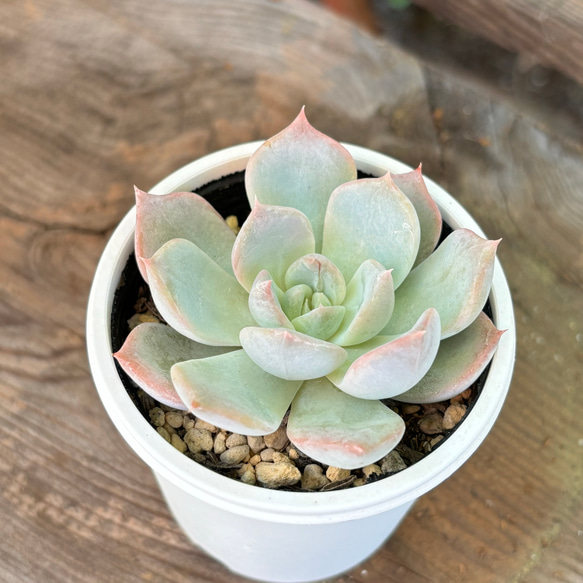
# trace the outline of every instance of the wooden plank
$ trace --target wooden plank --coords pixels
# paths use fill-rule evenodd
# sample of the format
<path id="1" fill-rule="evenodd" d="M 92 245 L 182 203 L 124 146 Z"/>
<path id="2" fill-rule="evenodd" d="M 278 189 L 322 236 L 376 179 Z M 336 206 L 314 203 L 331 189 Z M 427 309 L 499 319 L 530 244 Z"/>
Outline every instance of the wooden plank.
<path id="1" fill-rule="evenodd" d="M 532 58 L 541 64 L 554 68 L 579 82 L 583 82 L 583 2 L 579 0 L 562 0 L 549 2 L 548 0 L 469 0 L 462 2 L 451 0 L 411 0 L 416 4 L 425 8 L 431 12 L 492 41 L 507 49 Z"/>

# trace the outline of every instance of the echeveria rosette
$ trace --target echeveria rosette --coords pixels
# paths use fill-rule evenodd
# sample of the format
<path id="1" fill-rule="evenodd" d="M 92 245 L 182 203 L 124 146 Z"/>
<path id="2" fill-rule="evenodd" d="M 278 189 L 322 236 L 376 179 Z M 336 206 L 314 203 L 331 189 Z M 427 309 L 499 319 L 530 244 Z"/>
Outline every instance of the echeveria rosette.
<path id="1" fill-rule="evenodd" d="M 195 193 L 176 193 L 160 196 L 137 191 L 136 253 L 141 272 L 149 283 L 154 302 L 169 326 L 153 324 L 137 326 L 115 356 L 129 375 L 145 390 L 163 403 L 191 411 L 197 416 L 224 429 L 248 435 L 265 435 L 276 430 L 289 409 L 288 437 L 301 451 L 324 464 L 353 469 L 379 460 L 399 443 L 405 428 L 403 420 L 380 400 L 390 398 L 412 403 L 436 402 L 455 396 L 472 384 L 489 362 L 501 334 L 481 310 L 490 290 L 497 242 L 485 240 L 467 229 L 456 230 L 435 249 L 441 232 L 441 216 L 426 187 L 419 168 L 412 172 L 357 180 L 354 160 L 342 146 L 310 126 L 302 110 L 296 121 L 257 150 L 248 163 L 245 184 L 252 210 L 236 238 L 211 206 Z"/>

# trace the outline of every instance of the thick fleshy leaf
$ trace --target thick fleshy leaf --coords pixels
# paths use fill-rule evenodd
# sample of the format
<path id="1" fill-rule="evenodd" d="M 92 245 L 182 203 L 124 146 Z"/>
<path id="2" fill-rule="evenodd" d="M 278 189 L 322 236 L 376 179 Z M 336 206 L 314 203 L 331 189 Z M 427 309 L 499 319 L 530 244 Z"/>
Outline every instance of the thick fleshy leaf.
<path id="1" fill-rule="evenodd" d="M 285 275 L 285 285 L 287 289 L 297 285 L 303 284 L 307 285 L 315 292 L 324 294 L 330 301 L 332 305 L 340 305 L 344 299 L 346 291 L 346 286 L 344 278 L 339 269 L 326 257 L 320 254 L 312 253 L 299 258 L 290 265 Z"/>
<path id="2" fill-rule="evenodd" d="M 281 301 L 281 305 L 284 312 L 291 321 L 304 313 L 304 307 L 308 301 L 312 298 L 313 292 L 311 288 L 304 284 L 300 284 L 287 289 Z"/>
<path id="3" fill-rule="evenodd" d="M 293 329 L 293 325 L 283 311 L 279 300 L 283 299 L 284 294 L 273 281 L 269 272 L 263 269 L 258 275 L 251 289 L 249 296 L 249 307 L 251 314 L 257 323 L 263 327 L 282 327 Z"/>
<path id="4" fill-rule="evenodd" d="M 314 252 L 315 246 L 312 228 L 306 216 L 296 209 L 257 203 L 244 223 L 233 246 L 232 257 L 232 264 L 235 275 L 243 287 L 249 291 L 258 273 L 265 269 L 272 275 L 274 281 L 280 288 L 284 288 L 285 274 L 289 266 L 299 257 Z"/>
<path id="5" fill-rule="evenodd" d="M 307 455 L 322 463 L 346 469 L 356 469 L 375 462 L 392 450 L 399 442 L 404 434 L 405 424 L 400 417 L 380 402 L 355 398 L 342 392 L 324 378 L 305 382 L 293 402 L 288 424 L 288 436 L 297 448 Z"/>
<path id="6" fill-rule="evenodd" d="M 359 180 L 342 185 L 335 190 L 330 199 L 325 219 L 322 253 L 338 267 L 348 281 L 365 260 L 374 259 L 380 263 L 387 269 L 393 269 L 393 281 L 395 290 L 408 274 L 418 253 L 420 237 L 419 222 L 412 203 L 394 184 L 389 173 L 380 178 Z"/>
<path id="7" fill-rule="evenodd" d="M 312 225 L 316 243 L 315 251 L 320 252 L 324 219 L 329 197 L 333 190 L 342 183 L 356 179 L 357 174 L 355 164 L 348 151 L 336 141 L 316 130 L 308 123 L 303 109 L 293 123 L 281 132 L 264 143 L 249 160 L 246 171 L 245 184 L 250 204 L 253 208 L 256 200 L 266 204 L 289 206 L 298 209 L 308 217 Z"/>
<path id="8" fill-rule="evenodd" d="M 249 327 L 241 330 L 240 341 L 245 351 L 254 362 L 268 373 L 289 380 L 303 380 L 317 378 L 333 371 L 343 362 L 346 356 L 346 351 L 337 345 L 294 331 L 283 328 L 270 328 Z"/>
<path id="9" fill-rule="evenodd" d="M 362 399 L 380 399 L 389 398 L 402 393 L 415 385 L 428 371 L 435 359 L 440 343 L 440 326 L 439 315 L 435 309 L 429 308 L 419 319 L 412 330 L 377 347 L 380 337 L 374 338 L 370 343 L 366 343 L 347 349 L 347 358 L 343 365 L 327 376 L 337 386 L 346 393 Z"/>
<path id="10" fill-rule="evenodd" d="M 396 400 L 408 403 L 432 403 L 447 400 L 461 393 L 475 382 L 490 361 L 504 332 L 496 328 L 486 314 L 481 312 L 474 322 L 464 330 L 458 334 L 442 341 L 436 358 L 428 373 L 410 390 L 393 398 Z"/>
<path id="11" fill-rule="evenodd" d="M 196 342 L 180 334 L 168 325 L 153 323 L 144 323 L 139 325 L 131 331 L 120 350 L 113 355 L 123 369 L 142 389 L 159 402 L 175 408 L 184 410 L 186 407 L 177 393 L 171 381 L 170 372 L 171 367 L 178 362 L 209 357 L 230 352 L 234 348 L 210 346 Z"/>
<path id="12" fill-rule="evenodd" d="M 415 263 L 417 265 L 427 258 L 434 250 L 439 240 L 442 224 L 442 219 L 438 207 L 431 197 L 428 191 L 422 175 L 421 164 L 417 169 L 408 173 L 398 174 L 393 174 L 392 179 L 399 189 L 407 196 L 414 206 L 419 220 L 421 233 L 419 249 Z"/>
<path id="13" fill-rule="evenodd" d="M 239 284 L 235 278 L 220 267 L 192 242 L 182 239 L 176 239 L 167 243 L 150 259 L 144 261 L 154 302 L 164 319 L 176 330 L 189 338 L 205 344 L 232 346 L 239 346 L 239 333 L 241 329 L 255 323 L 249 311 L 247 293 Z"/>
<path id="14" fill-rule="evenodd" d="M 218 212 L 203 197 L 191 192 L 180 192 L 163 195 L 151 195 L 135 187 L 136 201 L 136 215 L 135 248 L 138 266 L 143 277 L 148 278 L 142 258 L 148 259 L 168 241 L 178 238 L 186 239 L 194 243 L 227 272 L 232 273 L 231 256 L 235 235 Z"/>
<path id="15" fill-rule="evenodd" d="M 293 326 L 297 331 L 322 340 L 327 340 L 339 327 L 343 319 L 346 309 L 342 306 L 328 306 L 320 305 L 320 306 L 292 320 Z"/>
<path id="16" fill-rule="evenodd" d="M 358 269 L 348 284 L 346 297 L 343 305 L 346 309 L 344 319 L 339 329 L 328 341 L 344 346 L 348 346 L 362 343 L 377 335 L 384 327 L 390 319 L 394 305 L 394 294 L 391 270 L 385 270 L 381 264 L 374 260 L 366 260 Z"/>
<path id="17" fill-rule="evenodd" d="M 253 363 L 243 350 L 239 350 L 226 354 L 199 360 L 193 360 L 177 364 L 171 368 L 172 380 L 178 393 L 190 411 L 205 421 L 229 431 L 251 436 L 266 435 L 277 430 L 290 404 L 302 383 L 298 381 L 288 381 L 270 375 Z"/>
<path id="18" fill-rule="evenodd" d="M 427 308 L 434 307 L 438 310 L 441 319 L 442 339 L 456 334 L 473 322 L 483 308 L 491 286 L 496 248 L 500 241 L 485 240 L 468 229 L 458 229 L 451 233 L 428 259 L 415 268 L 395 293 L 395 306 L 392 318 L 380 334 L 399 334 L 409 329 Z"/>

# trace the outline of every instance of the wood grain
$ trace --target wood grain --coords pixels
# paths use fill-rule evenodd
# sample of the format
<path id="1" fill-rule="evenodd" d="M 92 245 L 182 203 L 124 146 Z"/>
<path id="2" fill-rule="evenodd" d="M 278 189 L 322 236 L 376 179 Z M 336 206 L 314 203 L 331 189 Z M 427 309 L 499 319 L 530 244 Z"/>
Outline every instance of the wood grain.
<path id="1" fill-rule="evenodd" d="M 457 2 L 453 0 L 413 0 L 414 3 L 456 24 L 490 40 L 509 50 L 525 55 L 544 65 L 554 68 L 581 83 L 583 82 L 583 2 L 579 0 L 470 0 L 463 2 Z"/>
<path id="2" fill-rule="evenodd" d="M 95 392 L 86 362 L 84 328 L 87 295 L 98 258 L 113 228 L 132 204 L 132 184 L 147 188 L 184 163 L 217 148 L 269 136 L 288 123 L 304 103 L 314 125 L 339 139 L 375 148 L 416 166 L 422 160 L 427 174 L 442 183 L 470 210 L 492 238 L 503 237 L 500 254 L 514 293 L 519 339 L 517 368 L 510 395 L 498 423 L 479 451 L 451 479 L 421 499 L 392 539 L 374 557 L 337 581 L 420 583 L 538 583 L 583 581 L 583 479 L 581 438 L 583 334 L 583 263 L 581 248 L 583 227 L 582 146 L 522 111 L 521 107 L 445 71 L 427 68 L 383 40 L 372 37 L 312 3 L 299 1 L 173 0 L 101 2 L 97 0 L 28 0 L 0 3 L 0 184 L 0 581 L 9 583 L 176 582 L 242 582 L 190 544 L 174 523 L 146 466 L 129 450 L 109 420 Z"/>

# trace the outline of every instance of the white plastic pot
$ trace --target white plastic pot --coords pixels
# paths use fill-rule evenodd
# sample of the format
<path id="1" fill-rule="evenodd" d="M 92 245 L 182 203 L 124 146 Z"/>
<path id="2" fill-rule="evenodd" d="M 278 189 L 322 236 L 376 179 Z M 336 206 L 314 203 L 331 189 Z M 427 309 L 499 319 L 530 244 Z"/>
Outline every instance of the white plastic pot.
<path id="1" fill-rule="evenodd" d="M 150 467 L 176 520 L 193 542 L 235 572 L 253 579 L 276 582 L 298 582 L 318 580 L 344 572 L 365 559 L 379 547 L 393 531 L 417 498 L 442 482 L 463 464 L 486 437 L 499 413 L 510 384 L 515 354 L 515 330 L 510 291 L 497 259 L 490 300 L 495 325 L 506 332 L 502 337 L 480 396 L 457 429 L 439 448 L 414 465 L 390 477 L 353 489 L 323 493 L 273 491 L 232 480 L 195 463 L 166 442 L 150 425 L 133 404 L 118 375 L 112 355 L 110 318 L 114 293 L 134 244 L 135 208 L 122 221 L 108 242 L 98 266 L 89 299 L 87 323 L 87 340 L 89 359 L 94 381 L 107 412 L 126 441 Z M 261 143 L 255 142 L 222 150 L 191 163 L 162 180 L 151 192 L 160 194 L 194 190 L 209 182 L 245 168 L 247 160 Z M 452 228 L 467 227 L 482 235 L 482 231 L 469 214 L 447 193 L 426 178 L 428 189 L 440 208 L 443 218 Z M 409 167 L 387 156 L 359 147 L 347 145 L 360 171 L 379 176 L 389 170 L 396 173 L 410 171 Z"/>

